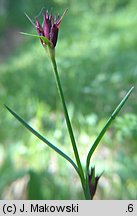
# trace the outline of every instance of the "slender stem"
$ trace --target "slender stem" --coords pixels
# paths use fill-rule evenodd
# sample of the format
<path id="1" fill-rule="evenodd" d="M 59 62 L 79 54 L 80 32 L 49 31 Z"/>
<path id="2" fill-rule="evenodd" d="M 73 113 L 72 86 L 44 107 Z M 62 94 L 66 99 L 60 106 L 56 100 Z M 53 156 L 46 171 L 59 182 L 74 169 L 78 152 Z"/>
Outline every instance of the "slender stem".
<path id="1" fill-rule="evenodd" d="M 55 77 L 58 90 L 62 103 L 64 111 L 64 115 L 65 115 L 66 122 L 68 129 L 71 141 L 74 153 L 78 168 L 79 168 L 81 182 L 82 184 L 82 186 L 85 196 L 86 199 L 90 199 L 89 198 L 86 192 L 85 179 L 83 170 L 80 159 L 76 143 L 73 131 L 70 120 L 66 105 L 64 96 L 60 80 L 59 76 L 56 62 L 55 57 L 55 50 L 49 48 L 49 52 L 52 65 Z"/>
<path id="2" fill-rule="evenodd" d="M 90 159 L 95 150 L 98 145 L 100 141 L 104 135 L 106 131 L 111 124 L 113 120 L 114 120 L 121 109 L 125 103 L 131 93 L 134 88 L 133 86 L 128 92 L 126 95 L 119 104 L 111 115 L 104 127 L 101 131 L 97 138 L 96 139 L 88 154 L 87 159 L 86 165 L 86 169 L 87 173 L 88 173 L 90 161 Z"/>

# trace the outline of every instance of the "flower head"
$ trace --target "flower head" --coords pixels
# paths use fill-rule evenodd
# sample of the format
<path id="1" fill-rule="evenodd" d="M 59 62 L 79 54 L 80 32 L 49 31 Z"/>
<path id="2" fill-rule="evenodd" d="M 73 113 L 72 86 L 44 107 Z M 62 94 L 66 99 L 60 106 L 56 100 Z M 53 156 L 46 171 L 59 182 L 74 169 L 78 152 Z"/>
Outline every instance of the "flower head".
<path id="1" fill-rule="evenodd" d="M 61 17 L 58 14 L 57 18 L 55 15 L 53 18 L 52 14 L 49 14 L 48 11 L 44 12 L 43 15 L 43 25 L 41 25 L 38 19 L 38 17 L 36 17 L 35 22 L 34 24 L 32 21 L 26 13 L 27 18 L 31 21 L 31 22 L 36 29 L 38 33 L 39 36 L 42 36 L 46 38 L 44 39 L 48 39 L 50 47 L 53 48 L 56 46 L 60 24 L 63 18 L 67 11 L 66 9 Z M 41 37 L 40 40 L 43 46 L 45 47 L 48 44 L 45 44 L 45 42 Z"/>
<path id="2" fill-rule="evenodd" d="M 100 176 L 96 176 L 95 178 L 95 167 L 91 167 L 91 171 L 89 175 L 88 176 L 88 181 L 90 193 L 91 198 L 92 200 L 96 192 L 98 182 L 102 174 L 102 172 Z"/>

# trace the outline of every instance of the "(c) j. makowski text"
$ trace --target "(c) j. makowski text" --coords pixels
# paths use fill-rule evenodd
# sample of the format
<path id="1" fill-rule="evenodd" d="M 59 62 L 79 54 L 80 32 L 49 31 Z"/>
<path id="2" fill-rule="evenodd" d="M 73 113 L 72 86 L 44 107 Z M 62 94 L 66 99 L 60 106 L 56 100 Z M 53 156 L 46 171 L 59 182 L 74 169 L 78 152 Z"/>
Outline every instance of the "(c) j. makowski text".
<path id="1" fill-rule="evenodd" d="M 53 212 L 77 212 L 79 211 L 79 207 L 78 204 L 74 205 L 75 204 L 67 205 L 51 205 L 43 204 L 45 205 L 34 204 L 30 204 L 30 208 L 29 211 L 33 213 L 34 212 L 46 212 L 46 213 L 50 212 L 48 213 Z M 26 209 L 24 203 L 21 208 L 18 210 L 21 212 L 26 212 Z"/>

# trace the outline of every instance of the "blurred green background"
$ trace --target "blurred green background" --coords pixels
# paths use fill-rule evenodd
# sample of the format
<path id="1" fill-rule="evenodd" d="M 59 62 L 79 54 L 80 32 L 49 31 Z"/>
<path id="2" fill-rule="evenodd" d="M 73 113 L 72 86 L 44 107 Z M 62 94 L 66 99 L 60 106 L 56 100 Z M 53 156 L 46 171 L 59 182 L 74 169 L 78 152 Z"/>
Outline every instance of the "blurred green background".
<path id="1" fill-rule="evenodd" d="M 78 176 L 69 164 L 26 130 L 18 121 L 11 116 L 3 106 L 4 103 L 14 110 L 43 135 L 53 143 L 73 158 L 73 153 L 65 123 L 61 104 L 56 87 L 53 74 L 49 60 L 43 48 L 38 40 L 33 38 L 20 35 L 19 31 L 33 33 L 37 33 L 25 16 L 24 12 L 28 13 L 32 18 L 39 14 L 42 7 L 52 10 L 55 14 L 59 12 L 61 15 L 66 8 L 70 9 L 61 24 L 58 43 L 56 49 L 57 60 L 64 92 L 76 137 L 83 166 L 84 168 L 87 153 L 96 137 L 112 112 L 131 86 L 135 86 L 134 91 L 117 118 L 102 140 L 91 161 L 91 166 L 96 165 L 97 174 L 100 174 L 104 169 L 104 173 L 100 180 L 95 199 L 137 199 L 137 193 L 137 102 L 136 98 L 137 70 L 137 0 L 92 0 L 86 0 L 82 1 L 76 0 L 1 0 L 0 3 L 0 199 L 84 199 Z"/>

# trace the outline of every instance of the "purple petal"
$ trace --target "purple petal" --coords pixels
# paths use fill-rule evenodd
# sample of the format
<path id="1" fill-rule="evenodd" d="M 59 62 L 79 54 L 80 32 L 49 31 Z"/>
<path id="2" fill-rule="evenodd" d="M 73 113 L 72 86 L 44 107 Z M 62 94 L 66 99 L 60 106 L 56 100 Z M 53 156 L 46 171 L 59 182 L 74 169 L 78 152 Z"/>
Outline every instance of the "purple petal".
<path id="1" fill-rule="evenodd" d="M 44 36 L 44 32 L 42 27 L 39 22 L 37 18 L 36 19 L 36 25 L 35 26 L 37 30 L 39 35 L 42 36 L 40 35 Z"/>
<path id="2" fill-rule="evenodd" d="M 36 19 L 36 25 L 35 26 L 39 35 L 40 36 L 44 36 L 44 32 L 42 27 L 39 22 L 37 18 Z M 40 40 L 43 46 L 45 45 L 45 44 L 41 38 L 40 39 Z"/>
<path id="3" fill-rule="evenodd" d="M 59 28 L 61 22 L 65 15 L 67 11 L 67 9 L 66 9 L 61 17 L 60 18 L 58 14 L 58 16 L 55 23 L 58 28 Z"/>
<path id="4" fill-rule="evenodd" d="M 44 36 L 49 39 L 50 39 L 50 35 L 51 25 L 51 17 L 50 19 L 51 15 L 49 18 L 48 12 L 48 10 L 44 15 L 44 22 L 43 26 Z"/>
<path id="5" fill-rule="evenodd" d="M 54 47 L 56 46 L 58 35 L 58 30 L 59 30 L 56 24 L 53 24 L 51 28 L 50 35 L 50 41 L 52 42 Z"/>

